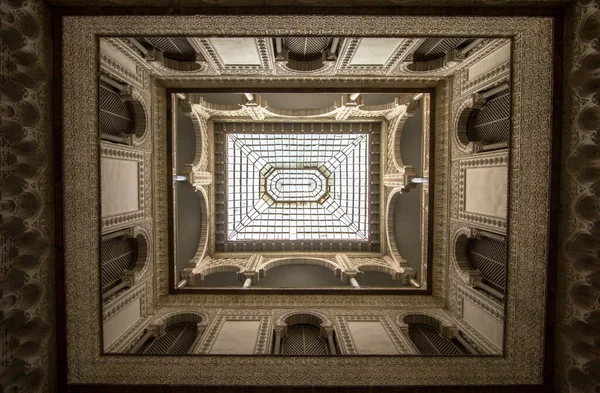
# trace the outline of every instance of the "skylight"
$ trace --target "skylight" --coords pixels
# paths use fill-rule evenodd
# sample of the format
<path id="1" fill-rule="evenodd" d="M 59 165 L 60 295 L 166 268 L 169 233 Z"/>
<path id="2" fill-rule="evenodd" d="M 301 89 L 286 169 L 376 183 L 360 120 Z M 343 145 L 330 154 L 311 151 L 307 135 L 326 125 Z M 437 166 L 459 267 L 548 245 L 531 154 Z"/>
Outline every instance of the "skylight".
<path id="1" fill-rule="evenodd" d="M 369 237 L 368 229 L 369 179 L 368 165 L 369 159 L 369 134 L 288 134 L 228 133 L 227 138 L 227 237 L 229 241 L 266 240 L 350 240 L 367 241 Z"/>

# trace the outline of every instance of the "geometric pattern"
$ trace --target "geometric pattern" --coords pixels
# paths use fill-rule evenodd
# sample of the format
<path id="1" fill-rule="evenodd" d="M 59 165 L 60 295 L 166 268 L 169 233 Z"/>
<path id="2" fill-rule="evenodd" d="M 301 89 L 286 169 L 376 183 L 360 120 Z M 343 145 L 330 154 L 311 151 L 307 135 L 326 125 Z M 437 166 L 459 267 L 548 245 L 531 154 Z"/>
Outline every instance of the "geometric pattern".
<path id="1" fill-rule="evenodd" d="M 418 323 L 410 323 L 408 330 L 409 336 L 410 338 L 418 349 L 421 355 L 435 355 L 439 356 L 462 355 L 466 354 L 464 350 L 452 340 L 442 336 L 438 330 L 430 326 Z"/>
<path id="2" fill-rule="evenodd" d="M 320 337 L 320 332 L 319 328 L 309 325 L 295 325 L 288 327 L 286 336 L 282 342 L 281 355 L 329 355 L 329 350 L 327 344 L 324 339 Z"/>
<path id="3" fill-rule="evenodd" d="M 489 97 L 484 106 L 478 110 L 473 111 L 469 117 L 467 125 L 467 133 L 470 140 L 483 142 L 489 144 L 508 141 L 510 129 L 510 88 L 493 96 Z"/>
<path id="4" fill-rule="evenodd" d="M 481 274 L 485 281 L 499 291 L 504 292 L 506 284 L 506 272 L 507 250 L 506 244 L 502 242 L 492 239 L 483 237 L 479 239 L 475 238 L 469 240 L 467 247 L 468 260 L 473 270 L 478 270 Z"/>
<path id="5" fill-rule="evenodd" d="M 227 164 L 227 241 L 268 240 L 369 240 L 369 134 L 301 134 L 283 133 L 279 134 L 229 133 L 226 138 Z"/>

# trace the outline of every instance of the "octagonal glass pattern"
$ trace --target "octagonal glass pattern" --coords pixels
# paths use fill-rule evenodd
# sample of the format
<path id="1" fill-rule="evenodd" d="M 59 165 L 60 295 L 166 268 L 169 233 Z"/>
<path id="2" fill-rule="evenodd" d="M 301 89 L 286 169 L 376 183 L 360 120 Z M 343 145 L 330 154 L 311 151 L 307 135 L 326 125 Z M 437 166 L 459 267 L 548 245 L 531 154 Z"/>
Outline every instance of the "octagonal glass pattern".
<path id="1" fill-rule="evenodd" d="M 239 134 L 229 133 L 226 138 L 227 148 L 227 235 L 228 241 L 265 240 L 355 240 L 366 241 L 369 237 L 368 209 L 369 201 L 369 134 L 307 134 L 277 133 L 261 134 L 255 133 Z"/>
<path id="2" fill-rule="evenodd" d="M 266 192 L 275 202 L 306 202 L 317 201 L 326 196 L 327 188 L 327 180 L 323 174 L 317 169 L 276 169 L 266 176 L 265 182 Z"/>

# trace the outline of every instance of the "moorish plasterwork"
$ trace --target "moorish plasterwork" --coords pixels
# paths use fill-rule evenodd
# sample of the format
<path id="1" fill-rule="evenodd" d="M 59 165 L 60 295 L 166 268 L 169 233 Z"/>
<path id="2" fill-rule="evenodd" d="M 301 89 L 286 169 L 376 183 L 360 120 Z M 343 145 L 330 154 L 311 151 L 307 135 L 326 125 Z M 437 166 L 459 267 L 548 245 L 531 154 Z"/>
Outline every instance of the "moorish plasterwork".
<path id="1" fill-rule="evenodd" d="M 233 17 L 194 17 L 187 34 L 227 34 L 227 26 L 236 26 L 235 35 L 256 35 L 267 26 L 274 31 L 280 28 L 291 29 L 295 35 L 308 35 L 321 29 L 336 32 L 346 31 L 350 18 L 354 36 L 364 33 L 398 35 L 427 29 L 430 34 L 493 35 L 499 34 L 514 36 L 515 74 L 513 85 L 513 112 L 520 117 L 513 130 L 512 150 L 517 152 L 509 164 L 514 173 L 511 182 L 511 211 L 512 225 L 509 237 L 520 239 L 511 243 L 510 264 L 528 272 L 527 277 L 512 275 L 509 287 L 507 330 L 507 354 L 505 358 L 461 359 L 435 359 L 436 364 L 443 367 L 461 383 L 540 383 L 543 334 L 531 336 L 531 332 L 543 329 L 546 247 L 538 247 L 546 244 L 548 188 L 538 186 L 548 184 L 549 124 L 538 120 L 549 118 L 550 108 L 549 48 L 551 24 L 542 18 L 509 19 L 388 17 L 378 18 L 376 23 L 369 17 L 343 17 L 330 19 L 325 26 L 321 20 L 308 17 Z M 453 382 L 426 365 L 426 358 L 417 362 L 401 357 L 386 357 L 319 359 L 301 365 L 302 373 L 297 373 L 299 364 L 284 358 L 255 359 L 251 372 L 234 359 L 209 356 L 172 360 L 179 365 L 168 377 L 158 372 L 161 363 L 154 357 L 133 358 L 121 357 L 118 363 L 99 356 L 99 335 L 89 335 L 100 319 L 95 308 L 86 306 L 98 301 L 97 270 L 75 265 L 76 260 L 93 260 L 98 248 L 98 233 L 88 222 L 99 218 L 93 214 L 85 222 L 74 219 L 66 221 L 67 303 L 77 302 L 81 310 L 89 310 L 90 315 L 68 315 L 69 340 L 70 382 L 90 383 L 107 382 L 110 374 L 114 383 L 144 379 L 144 383 L 196 383 L 193 370 L 204 369 L 204 384 L 219 384 L 226 378 L 229 384 L 321 384 L 355 385 L 375 382 L 382 384 L 447 384 Z M 86 148 L 94 154 L 66 158 L 65 171 L 82 182 L 66 188 L 65 198 L 73 202 L 73 211 L 89 211 L 89 205 L 98 205 L 97 195 L 90 192 L 86 182 L 97 180 L 98 170 L 94 165 L 98 152 L 97 137 L 76 134 L 75 130 L 96 130 L 94 117 L 77 108 L 95 107 L 95 77 L 93 69 L 80 69 L 81 64 L 95 64 L 80 59 L 95 59 L 94 45 L 88 34 L 148 34 L 169 33 L 173 26 L 185 26 L 186 17 L 158 17 L 154 18 L 116 17 L 92 18 L 68 17 L 64 21 L 65 79 L 65 144 Z M 428 303 L 426 299 L 384 297 L 337 296 L 330 299 L 316 295 L 297 296 L 293 299 L 257 297 L 249 294 L 234 300 L 218 295 L 203 296 L 206 307 L 232 301 L 241 304 L 271 304 L 303 306 L 352 303 L 354 307 L 371 307 L 375 304 Z M 443 90 L 449 82 L 441 81 L 436 100 L 436 158 L 436 174 L 443 174 L 447 165 L 449 135 L 437 134 L 437 129 L 448 130 L 449 98 Z M 444 266 L 447 246 L 435 246 L 434 253 L 434 272 Z M 329 78 L 302 82 L 324 86 L 343 86 L 344 79 Z M 166 304 L 171 301 L 191 304 L 196 298 L 186 295 L 174 301 L 163 295 L 156 304 Z M 442 182 L 436 184 L 436 200 L 444 204 L 448 195 Z M 238 81 L 225 79 L 212 81 L 208 78 L 207 85 L 224 86 Z M 288 85 L 287 81 L 263 79 L 261 83 L 271 86 Z M 525 207 L 518 202 L 524 197 L 534 197 L 537 203 Z M 385 81 L 364 79 L 360 83 L 378 85 Z M 167 255 L 158 243 L 156 260 Z M 526 311 L 530 317 L 525 320 L 514 317 Z M 384 83 L 393 85 L 403 80 L 391 78 Z M 364 367 L 374 372 L 365 381 Z M 154 158 L 158 162 L 166 162 L 163 153 Z M 441 289 L 433 286 L 434 294 L 441 295 Z M 436 219 L 436 225 L 447 216 L 443 214 Z M 402 375 L 395 372 L 398 368 L 404 369 Z M 304 30 L 306 25 L 311 25 L 311 32 Z M 256 373 L 267 367 L 270 372 Z M 518 154 L 521 150 L 535 154 Z M 537 82 L 524 84 L 523 79 Z M 161 110 L 160 102 L 153 107 Z M 527 279 L 536 276 L 535 283 Z M 529 100 L 520 100 L 524 94 Z M 444 235 L 436 230 L 435 236 Z"/>

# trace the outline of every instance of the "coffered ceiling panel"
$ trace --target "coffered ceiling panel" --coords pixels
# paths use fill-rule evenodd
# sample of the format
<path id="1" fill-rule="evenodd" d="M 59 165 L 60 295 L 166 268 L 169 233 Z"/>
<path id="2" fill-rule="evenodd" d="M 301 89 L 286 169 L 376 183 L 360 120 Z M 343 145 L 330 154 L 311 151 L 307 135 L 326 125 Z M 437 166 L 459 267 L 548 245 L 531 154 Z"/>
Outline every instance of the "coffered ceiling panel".
<path id="1" fill-rule="evenodd" d="M 261 65 L 260 55 L 254 38 L 211 38 L 210 41 L 217 54 L 225 65 Z"/>
<path id="2" fill-rule="evenodd" d="M 375 65 L 384 66 L 392 56 L 400 45 L 405 41 L 405 39 L 389 38 L 363 38 L 360 41 L 349 65 L 357 65 L 361 66 L 368 65 Z"/>

